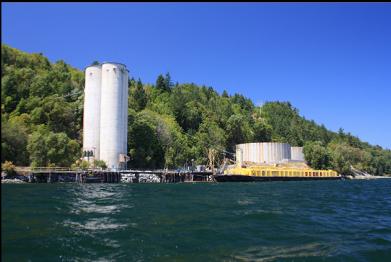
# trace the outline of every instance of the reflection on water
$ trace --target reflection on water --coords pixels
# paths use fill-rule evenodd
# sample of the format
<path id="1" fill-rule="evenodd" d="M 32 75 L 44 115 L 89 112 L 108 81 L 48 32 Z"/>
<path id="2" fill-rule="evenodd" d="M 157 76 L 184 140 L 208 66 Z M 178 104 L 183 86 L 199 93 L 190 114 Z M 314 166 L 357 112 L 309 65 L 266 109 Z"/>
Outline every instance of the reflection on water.
<path id="1" fill-rule="evenodd" d="M 105 217 L 101 218 L 97 218 L 88 220 L 83 223 L 75 222 L 69 220 L 65 220 L 63 224 L 65 226 L 71 227 L 71 228 L 76 230 L 80 229 L 93 230 L 117 229 L 127 227 L 127 224 L 113 223 L 115 222 L 114 220 L 109 218 L 110 217 Z"/>
<path id="2" fill-rule="evenodd" d="M 71 197 L 74 201 L 69 203 L 70 209 L 70 213 L 78 215 L 79 216 L 65 216 L 64 218 L 63 225 L 74 230 L 87 230 L 91 231 L 104 230 L 112 230 L 124 228 L 128 226 L 134 226 L 135 222 L 129 225 L 125 223 L 119 223 L 114 215 L 120 213 L 125 209 L 134 207 L 133 203 L 125 204 L 123 200 L 125 198 L 123 190 L 116 190 L 117 187 L 101 185 L 83 185 L 76 188 L 69 188 Z M 127 190 L 127 200 L 131 195 L 131 190 Z M 100 217 L 100 214 L 103 214 L 107 216 Z M 80 218 L 84 218 L 82 222 Z"/>

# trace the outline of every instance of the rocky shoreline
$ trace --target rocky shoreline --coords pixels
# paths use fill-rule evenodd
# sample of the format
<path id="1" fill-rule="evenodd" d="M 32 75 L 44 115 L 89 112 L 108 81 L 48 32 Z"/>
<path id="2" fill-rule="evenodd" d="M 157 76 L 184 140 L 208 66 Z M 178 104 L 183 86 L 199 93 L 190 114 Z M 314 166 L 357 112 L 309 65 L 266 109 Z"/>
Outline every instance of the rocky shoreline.
<path id="1" fill-rule="evenodd" d="M 2 183 L 7 184 L 24 184 L 28 183 L 22 180 L 17 178 L 13 178 L 15 179 L 1 179 L 1 183 L 4 184 Z"/>
<path id="2" fill-rule="evenodd" d="M 372 175 L 363 171 L 357 169 L 351 166 L 351 169 L 352 175 L 345 176 L 346 179 L 354 179 L 365 180 L 376 179 L 387 178 L 391 178 L 391 176 L 380 176 Z"/>

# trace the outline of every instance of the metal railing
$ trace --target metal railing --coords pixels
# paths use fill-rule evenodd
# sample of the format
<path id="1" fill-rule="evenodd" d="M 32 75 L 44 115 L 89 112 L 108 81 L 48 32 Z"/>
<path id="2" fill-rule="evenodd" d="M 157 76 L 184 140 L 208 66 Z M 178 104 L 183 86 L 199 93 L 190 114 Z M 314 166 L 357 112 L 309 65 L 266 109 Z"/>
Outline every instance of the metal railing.
<path id="1" fill-rule="evenodd" d="M 17 167 L 14 169 L 18 172 L 42 172 L 59 171 L 71 171 L 80 170 L 78 169 L 73 169 L 69 167 Z"/>

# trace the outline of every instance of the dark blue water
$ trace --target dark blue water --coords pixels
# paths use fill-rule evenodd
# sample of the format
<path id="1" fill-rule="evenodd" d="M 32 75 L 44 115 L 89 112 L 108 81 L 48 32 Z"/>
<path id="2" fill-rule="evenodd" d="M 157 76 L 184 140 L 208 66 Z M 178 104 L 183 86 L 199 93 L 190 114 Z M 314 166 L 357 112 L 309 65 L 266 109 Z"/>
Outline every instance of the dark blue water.
<path id="1" fill-rule="evenodd" d="M 43 184 L 2 185 L 2 261 L 9 261 L 391 261 L 391 179 L 366 181 L 330 181 L 243 183 L 193 184 Z"/>

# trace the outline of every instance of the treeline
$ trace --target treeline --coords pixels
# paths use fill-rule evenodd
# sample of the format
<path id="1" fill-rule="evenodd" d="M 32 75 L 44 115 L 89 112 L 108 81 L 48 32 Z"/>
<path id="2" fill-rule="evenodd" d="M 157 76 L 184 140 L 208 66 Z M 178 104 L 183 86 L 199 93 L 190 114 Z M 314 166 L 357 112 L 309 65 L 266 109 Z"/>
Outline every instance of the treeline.
<path id="1" fill-rule="evenodd" d="M 256 107 L 251 100 L 239 94 L 229 95 L 225 90 L 220 96 L 212 87 L 198 86 L 192 83 L 181 84 L 172 82 L 169 73 L 159 76 L 153 85 L 145 84 L 139 79 L 129 79 L 129 107 L 128 148 L 131 159 L 127 165 L 132 168 L 174 168 L 192 164 L 206 164 L 210 158 L 211 151 L 216 162 L 233 152 L 236 143 L 279 141 L 298 146 L 305 146 L 305 155 L 309 163 L 316 168 L 333 168 L 348 174 L 351 165 L 374 174 L 391 173 L 391 152 L 376 146 L 372 146 L 342 131 L 335 133 L 300 116 L 297 110 L 285 102 L 269 102 L 260 107 Z M 28 54 L 2 44 L 2 81 L 1 98 L 2 120 L 2 148 L 1 161 L 11 161 L 17 165 L 50 166 L 70 166 L 81 156 L 84 73 L 60 61 L 52 64 L 41 54 Z"/>
<path id="2" fill-rule="evenodd" d="M 328 130 L 322 125 L 318 125 L 313 121 L 309 121 L 299 115 L 298 110 L 292 107 L 290 103 L 274 102 L 268 103 L 261 107 L 262 112 L 261 114 L 272 127 L 273 133 L 272 140 L 275 141 L 287 142 L 294 146 L 304 146 L 304 153 L 307 163 L 312 167 L 318 169 L 333 169 L 342 174 L 350 174 L 351 166 L 363 171 L 376 175 L 391 174 L 391 150 L 385 150 L 378 146 L 373 146 L 365 142 L 360 141 L 357 137 L 345 132 L 341 129 L 337 132 L 332 132 Z"/>

